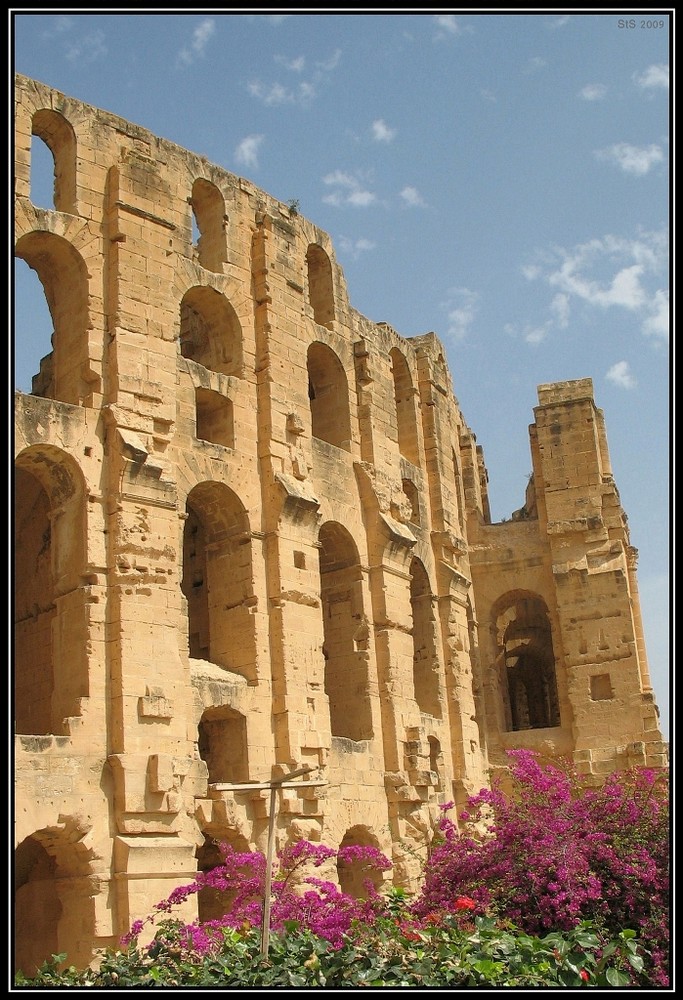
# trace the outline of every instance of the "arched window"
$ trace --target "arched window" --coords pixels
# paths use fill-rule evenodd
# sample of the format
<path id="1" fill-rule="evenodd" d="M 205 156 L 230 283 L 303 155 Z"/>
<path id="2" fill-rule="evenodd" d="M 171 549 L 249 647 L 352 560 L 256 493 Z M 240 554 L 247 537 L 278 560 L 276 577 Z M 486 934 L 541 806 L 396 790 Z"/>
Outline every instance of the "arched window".
<path id="1" fill-rule="evenodd" d="M 41 360 L 40 371 L 33 380 L 33 394 L 77 405 L 84 403 L 91 394 L 99 389 L 99 380 L 90 372 L 88 337 L 88 278 L 86 265 L 80 255 L 66 239 L 50 232 L 35 231 L 22 236 L 17 242 L 15 254 L 37 273 L 41 283 L 51 318 L 53 329 L 51 346 L 53 350 Z M 16 301 L 17 313 L 24 307 L 29 308 L 31 303 Z M 17 314 L 18 325 L 23 321 Z"/>
<path id="2" fill-rule="evenodd" d="M 196 851 L 198 872 L 209 872 L 223 865 L 223 857 L 219 845 L 224 844 L 237 853 L 250 853 L 250 846 L 245 837 L 230 829 L 219 828 L 213 834 L 205 833 L 204 842 Z M 236 894 L 236 889 L 221 890 L 205 885 L 197 895 L 198 915 L 199 921 L 219 920 L 229 912 Z M 245 870 L 245 875 L 250 874 Z"/>
<path id="3" fill-rule="evenodd" d="M 402 484 L 403 491 L 407 498 L 410 505 L 410 522 L 419 527 L 421 523 L 419 497 L 419 492 L 416 486 L 411 480 L 403 479 Z"/>
<path id="4" fill-rule="evenodd" d="M 363 616 L 360 561 L 355 543 L 346 529 L 332 521 L 321 526 L 319 537 L 322 611 L 324 632 L 325 690 L 329 700 L 331 731 L 332 735 L 359 741 L 371 738 L 373 734 L 369 694 L 367 624 Z"/>
<path id="5" fill-rule="evenodd" d="M 73 459 L 53 446 L 34 446 L 19 454 L 16 463 L 14 486 L 14 654 L 16 667 L 14 686 L 16 732 L 26 735 L 69 735 L 69 719 L 82 715 L 82 700 L 89 694 L 86 611 L 86 596 L 82 586 L 82 575 L 85 571 L 85 491 L 81 473 Z"/>
<path id="6" fill-rule="evenodd" d="M 340 845 L 340 851 L 342 855 L 337 864 L 337 872 L 341 891 L 357 899 L 365 899 L 368 894 L 368 881 L 376 891 L 380 889 L 383 883 L 383 873 L 376 867 L 361 857 L 353 858 L 352 852 L 348 852 L 350 856 L 345 859 L 343 849 L 351 847 L 372 847 L 379 850 L 377 840 L 365 826 L 354 826 L 345 833 Z"/>
<path id="7" fill-rule="evenodd" d="M 551 627 L 546 606 L 541 598 L 527 592 L 517 592 L 500 599 L 495 606 L 495 627 L 497 639 L 497 662 L 501 677 L 506 727 L 508 732 L 560 726 L 560 715 Z"/>
<path id="8" fill-rule="evenodd" d="M 315 342 L 308 348 L 307 361 L 312 428 L 312 436 L 347 451 L 351 450 L 351 433 L 348 384 L 345 371 L 339 359 L 332 349 L 319 342 Z"/>
<path id="9" fill-rule="evenodd" d="M 31 149 L 31 199 L 35 205 L 52 209 L 69 214 L 77 214 L 76 191 L 76 138 L 72 126 L 62 115 L 52 110 L 42 109 L 35 112 L 32 119 L 32 133 L 34 137 Z M 36 140 L 40 140 L 49 149 L 53 163 L 53 190 L 49 199 L 46 181 L 47 168 L 45 159 Z"/>
<path id="10" fill-rule="evenodd" d="M 428 576 L 422 563 L 417 558 L 413 558 L 410 567 L 410 596 L 412 616 L 413 650 L 413 672 L 415 699 L 421 712 L 437 718 L 441 718 L 441 703 L 439 697 L 439 664 L 435 631 L 436 623 L 432 605 L 433 599 Z"/>
<path id="11" fill-rule="evenodd" d="M 90 943 L 95 936 L 95 912 L 89 851 L 78 841 L 78 831 L 68 818 L 60 817 L 60 825 L 66 823 L 72 827 L 68 830 L 55 827 L 40 830 L 23 840 L 16 848 L 14 858 L 14 972 L 21 970 L 28 977 L 33 976 L 39 967 L 54 954 L 66 953 L 66 965 L 72 964 L 79 968 L 87 967 L 93 957 Z"/>
<path id="12" fill-rule="evenodd" d="M 199 740 L 198 745 L 200 757 L 207 764 L 209 783 L 230 783 L 247 781 L 249 776 L 246 720 L 244 716 L 227 705 L 206 708 L 199 722 Z"/>
<path id="13" fill-rule="evenodd" d="M 415 393 L 408 365 L 404 356 L 396 347 L 390 351 L 397 421 L 398 439 L 399 450 L 402 456 L 415 465 L 419 465 L 419 451 L 417 425 L 415 405 L 416 405 Z"/>
<path id="14" fill-rule="evenodd" d="M 204 482 L 194 487 L 187 499 L 187 517 L 184 528 L 182 591 L 187 600 L 190 657 L 209 661 L 248 679 L 255 677 L 256 659 L 253 607 L 252 558 L 251 535 L 246 512 L 240 501 L 228 487 L 219 483 Z"/>
<path id="15" fill-rule="evenodd" d="M 223 264 L 227 260 L 225 227 L 226 223 L 224 198 L 220 191 L 212 182 L 199 178 L 193 184 L 191 202 L 194 218 L 199 235 L 196 245 L 200 266 L 217 273 L 223 273 Z"/>
<path id="16" fill-rule="evenodd" d="M 206 286 L 195 286 L 185 294 L 181 303 L 180 328 L 180 351 L 182 356 L 196 362 L 213 371 L 227 375 L 240 376 L 242 367 L 242 333 L 240 323 L 233 307 L 223 295 L 214 289 Z"/>
<path id="17" fill-rule="evenodd" d="M 335 318 L 332 273 L 331 262 L 326 252 L 317 244 L 309 244 L 307 251 L 306 258 L 308 278 L 309 301 L 313 311 L 313 317 L 316 323 L 330 328 Z"/>

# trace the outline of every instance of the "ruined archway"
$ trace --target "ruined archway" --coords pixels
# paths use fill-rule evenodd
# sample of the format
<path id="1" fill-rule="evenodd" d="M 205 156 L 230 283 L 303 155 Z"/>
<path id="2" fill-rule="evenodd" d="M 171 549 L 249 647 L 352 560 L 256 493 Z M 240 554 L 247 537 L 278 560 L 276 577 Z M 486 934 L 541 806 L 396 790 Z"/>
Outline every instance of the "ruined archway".
<path id="1" fill-rule="evenodd" d="M 215 184 L 199 177 L 194 182 L 192 189 L 191 205 L 199 234 L 197 245 L 197 252 L 200 266 L 217 273 L 223 273 L 223 263 L 227 260 L 226 243 L 226 225 L 225 202 L 222 194 Z"/>
<path id="2" fill-rule="evenodd" d="M 561 725 L 551 624 L 545 602 L 537 595 L 523 590 L 506 595 L 495 604 L 492 617 L 494 623 L 496 642 L 496 663 L 499 673 L 506 729 L 512 731 L 556 727 Z"/>
<path id="3" fill-rule="evenodd" d="M 419 451 L 416 412 L 416 394 L 406 359 L 398 348 L 393 348 L 390 353 L 395 401 L 399 450 L 402 456 L 415 465 L 419 465 Z"/>
<path id="4" fill-rule="evenodd" d="M 323 654 L 325 658 L 325 690 L 329 699 L 331 732 L 333 736 L 343 737 L 357 741 L 369 739 L 373 736 L 369 689 L 369 630 L 363 611 L 361 567 L 357 548 L 349 532 L 336 522 L 326 522 L 319 532 L 320 552 L 319 556 L 324 639 Z"/>
<path id="5" fill-rule="evenodd" d="M 413 658 L 413 674 L 415 699 L 421 712 L 440 719 L 442 712 L 439 691 L 439 661 L 437 649 L 436 622 L 433 606 L 434 599 L 426 570 L 419 559 L 413 558 L 410 565 L 410 598 L 412 618 Z"/>
<path id="6" fill-rule="evenodd" d="M 25 735 L 66 735 L 69 731 L 69 718 L 81 715 L 81 700 L 89 694 L 87 649 L 86 594 L 82 586 L 82 578 L 85 571 L 86 533 L 85 488 L 83 476 L 74 459 L 52 446 L 33 446 L 20 453 L 16 460 L 13 495 L 14 517 L 14 707 L 16 732 Z"/>
<path id="7" fill-rule="evenodd" d="M 192 658 L 207 660 L 249 679 L 254 679 L 256 666 L 255 631 L 253 611 L 256 599 L 253 590 L 252 557 L 252 540 L 247 514 L 239 498 L 224 484 L 204 481 L 193 488 L 187 498 L 187 518 L 184 525 L 182 591 L 187 600 L 189 653 Z"/>
<path id="8" fill-rule="evenodd" d="M 308 280 L 309 301 L 313 311 L 313 317 L 316 323 L 330 328 L 334 318 L 334 297 L 331 262 L 327 254 L 321 246 L 312 243 L 308 246 L 306 257 Z"/>
<path id="9" fill-rule="evenodd" d="M 312 429 L 312 436 L 350 452 L 351 433 L 348 384 L 346 374 L 340 360 L 331 348 L 320 342 L 315 342 L 308 348 L 307 363 Z"/>
<path id="10" fill-rule="evenodd" d="M 353 851 L 348 851 L 347 857 L 338 859 L 337 872 L 341 891 L 357 899 L 365 899 L 373 890 L 378 891 L 381 887 L 384 880 L 382 871 L 362 857 L 362 853 L 357 857 L 353 857 Z M 371 847 L 379 851 L 379 844 L 377 839 L 366 826 L 356 825 L 347 830 L 340 844 L 340 849 L 358 847 Z"/>
<path id="11" fill-rule="evenodd" d="M 180 351 L 182 356 L 194 361 L 208 369 L 225 375 L 242 376 L 242 332 L 240 322 L 232 305 L 223 294 L 208 286 L 195 286 L 187 291 L 183 297 L 180 309 Z"/>

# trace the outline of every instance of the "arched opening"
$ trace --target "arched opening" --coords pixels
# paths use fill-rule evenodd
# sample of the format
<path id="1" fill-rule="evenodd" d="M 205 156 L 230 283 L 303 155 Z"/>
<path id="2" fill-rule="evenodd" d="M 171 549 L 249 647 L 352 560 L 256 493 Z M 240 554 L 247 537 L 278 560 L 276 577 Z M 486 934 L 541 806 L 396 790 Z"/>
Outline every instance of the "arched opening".
<path id="1" fill-rule="evenodd" d="M 560 726 L 560 714 L 551 626 L 546 605 L 539 596 L 525 592 L 507 595 L 497 602 L 494 619 L 497 641 L 497 665 L 502 674 L 500 687 L 503 693 L 505 722 L 508 732 Z"/>
<path id="2" fill-rule="evenodd" d="M 417 558 L 413 558 L 410 567 L 410 595 L 412 618 L 413 650 L 413 672 L 415 699 L 421 712 L 437 718 L 441 718 L 441 703 L 439 697 L 439 664 L 435 631 L 436 623 L 433 608 L 433 597 L 427 573 L 422 563 Z"/>
<path id="3" fill-rule="evenodd" d="M 233 307 L 224 295 L 212 288 L 205 286 L 196 286 L 187 291 L 181 302 L 180 321 L 180 347 L 181 355 L 202 365 L 207 369 L 227 375 L 240 376 L 242 369 L 242 333 L 240 323 Z"/>
<path id="4" fill-rule="evenodd" d="M 213 183 L 201 178 L 194 181 L 192 192 L 191 204 L 199 236 L 196 245 L 200 266 L 217 273 L 223 273 L 223 263 L 227 261 L 225 225 L 226 226 L 225 204 L 223 196 L 220 191 Z"/>
<path id="5" fill-rule="evenodd" d="M 307 248 L 306 259 L 308 278 L 309 301 L 312 308 L 315 322 L 330 329 L 334 319 L 334 297 L 331 262 L 326 252 L 317 244 L 310 244 Z"/>
<path id="6" fill-rule="evenodd" d="M 194 487 L 187 498 L 187 517 L 184 525 L 182 591 L 187 601 L 189 642 L 189 655 L 194 658 L 207 660 L 250 679 L 255 677 L 256 661 L 254 615 L 256 600 L 253 592 L 251 534 L 246 511 L 234 493 L 224 484 L 205 482 Z"/>
<path id="7" fill-rule="evenodd" d="M 38 274 L 49 311 L 53 330 L 51 342 L 53 350 L 40 361 L 40 372 L 33 377 L 32 393 L 36 395 L 78 405 L 99 388 L 99 378 L 90 370 L 88 339 L 88 278 L 86 265 L 80 255 L 67 240 L 52 233 L 35 231 L 21 237 L 16 244 L 15 254 Z M 14 305 L 18 315 L 22 305 L 22 301 L 17 300 Z M 25 323 L 17 314 L 17 320 L 20 326 Z"/>
<path id="8" fill-rule="evenodd" d="M 382 871 L 360 856 L 355 859 L 350 851 L 348 857 L 339 859 L 337 865 L 337 874 L 342 892 L 357 899 L 365 899 L 373 890 L 378 891 L 381 887 L 384 880 Z M 358 825 L 349 829 L 345 834 L 340 845 L 340 851 L 345 848 L 356 847 L 372 847 L 379 851 L 378 841 L 366 827 Z"/>
<path id="9" fill-rule="evenodd" d="M 66 953 L 66 965 L 72 964 L 81 969 L 92 961 L 92 942 L 95 936 L 93 889 L 88 859 L 90 855 L 82 845 L 72 839 L 76 831 L 51 828 L 38 831 L 16 846 L 14 857 L 14 972 L 21 971 L 28 977 L 33 976 L 42 963 L 54 954 Z"/>
<path id="10" fill-rule="evenodd" d="M 324 640 L 323 653 L 325 660 L 325 690 L 329 700 L 331 732 L 332 736 L 343 737 L 356 741 L 370 739 L 372 735 L 368 669 L 369 659 L 367 628 L 363 612 L 361 567 L 357 549 L 349 533 L 339 524 L 328 522 L 321 527 L 319 537 L 320 549 L 319 553 Z"/>
<path id="11" fill-rule="evenodd" d="M 234 783 L 247 781 L 249 776 L 246 720 L 244 716 L 227 705 L 206 708 L 200 720 L 198 746 L 200 758 L 207 764 L 209 783 Z"/>
<path id="12" fill-rule="evenodd" d="M 312 436 L 349 452 L 351 444 L 351 433 L 348 384 L 345 371 L 337 355 L 328 346 L 316 341 L 308 348 L 307 361 L 312 428 Z"/>
<path id="13" fill-rule="evenodd" d="M 410 506 L 410 522 L 416 526 L 420 526 L 421 520 L 419 498 L 419 492 L 416 486 L 411 480 L 403 479 L 402 484 L 403 491 L 407 498 Z"/>
<path id="14" fill-rule="evenodd" d="M 222 866 L 224 859 L 219 845 L 225 844 L 237 853 L 250 853 L 249 843 L 243 836 L 230 829 L 221 829 L 211 834 L 205 832 L 203 844 L 196 850 L 197 868 L 199 872 L 207 873 Z M 199 892 L 197 898 L 199 921 L 220 920 L 225 914 L 229 913 L 236 894 L 236 889 L 230 888 L 224 889 L 205 885 Z"/>
<path id="15" fill-rule="evenodd" d="M 60 114 L 54 110 L 42 109 L 35 112 L 32 119 L 32 135 L 36 138 L 32 141 L 31 152 L 31 199 L 34 205 L 40 206 L 70 214 L 77 214 L 76 195 L 76 136 L 70 123 Z M 48 188 L 45 182 L 47 174 L 47 161 L 44 154 L 45 146 L 49 150 L 53 163 L 53 189 L 48 200 Z M 34 156 L 38 162 L 34 163 Z"/>
<path id="16" fill-rule="evenodd" d="M 69 719 L 81 715 L 81 700 L 89 695 L 86 629 L 86 595 L 81 585 L 85 558 L 85 519 L 84 486 L 81 474 L 73 459 L 53 447 L 34 446 L 21 453 L 16 460 L 13 497 L 14 511 L 14 707 L 16 732 L 25 735 L 68 735 Z"/>
<path id="17" fill-rule="evenodd" d="M 402 456 L 415 465 L 419 465 L 419 451 L 416 412 L 416 396 L 407 362 L 404 356 L 396 347 L 390 351 L 397 421 L 398 441 L 399 450 Z"/>

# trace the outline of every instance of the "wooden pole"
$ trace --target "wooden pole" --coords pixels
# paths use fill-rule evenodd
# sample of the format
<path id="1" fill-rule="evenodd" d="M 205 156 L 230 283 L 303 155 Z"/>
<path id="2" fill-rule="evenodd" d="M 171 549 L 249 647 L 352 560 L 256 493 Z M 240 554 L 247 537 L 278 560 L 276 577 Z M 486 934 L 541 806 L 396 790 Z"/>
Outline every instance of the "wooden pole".
<path id="1" fill-rule="evenodd" d="M 269 819 L 265 880 L 261 943 L 261 956 L 266 957 L 268 953 L 271 903 L 272 870 L 274 846 L 275 820 L 278 784 L 272 783 L 270 789 L 270 796 Z"/>

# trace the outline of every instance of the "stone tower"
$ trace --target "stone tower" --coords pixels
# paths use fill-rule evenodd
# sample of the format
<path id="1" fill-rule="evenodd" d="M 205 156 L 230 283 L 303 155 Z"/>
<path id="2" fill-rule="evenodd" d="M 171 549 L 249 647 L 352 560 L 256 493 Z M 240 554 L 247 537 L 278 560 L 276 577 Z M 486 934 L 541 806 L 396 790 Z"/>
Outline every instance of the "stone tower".
<path id="1" fill-rule="evenodd" d="M 299 839 L 377 846 L 393 858 L 395 883 L 410 885 L 444 802 L 461 804 L 505 765 L 505 750 L 523 746 L 572 759 L 589 776 L 636 764 L 666 766 L 642 635 L 633 551 L 610 469 L 603 420 L 588 379 L 541 387 L 530 438 L 533 469 L 525 505 L 508 523 L 490 523 L 483 456 L 454 396 L 443 346 L 433 333 L 408 339 L 354 311 L 328 234 L 254 185 L 122 119 L 20 76 L 15 81 L 15 253 L 39 274 L 53 322 L 52 348 L 35 375 L 31 394 L 16 393 L 14 498 L 16 965 L 29 974 L 50 953 L 67 952 L 69 962 L 83 966 L 175 887 L 218 862 L 217 842 L 263 850 L 268 827 L 268 792 L 253 786 L 310 767 L 300 786 L 279 792 L 278 845 Z M 41 210 L 31 202 L 31 148 L 45 142 L 54 160 L 54 208 Z M 215 901 L 199 896 L 199 915 L 214 916 Z M 337 873 L 343 887 L 353 888 L 353 872 Z"/>

